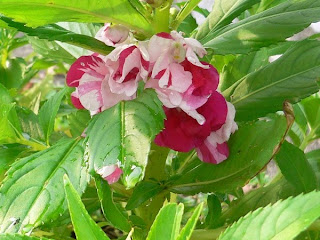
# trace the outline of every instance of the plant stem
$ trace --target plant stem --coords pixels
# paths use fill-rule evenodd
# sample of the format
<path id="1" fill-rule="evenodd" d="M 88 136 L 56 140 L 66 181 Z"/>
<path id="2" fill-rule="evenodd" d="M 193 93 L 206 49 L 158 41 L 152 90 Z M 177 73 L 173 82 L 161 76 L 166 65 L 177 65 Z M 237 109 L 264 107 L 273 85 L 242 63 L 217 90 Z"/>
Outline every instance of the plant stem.
<path id="1" fill-rule="evenodd" d="M 152 148 L 151 153 L 149 157 L 148 164 L 146 168 L 144 180 L 156 180 L 160 182 L 166 179 L 166 171 L 165 173 L 166 160 L 170 149 L 157 146 L 153 144 Z M 163 205 L 164 201 L 165 201 L 168 194 L 168 190 L 164 190 L 150 200 L 148 203 L 141 206 L 135 212 L 144 220 L 147 225 L 147 229 L 150 228 L 156 216 Z"/>
<path id="2" fill-rule="evenodd" d="M 168 0 L 164 2 L 161 7 L 155 9 L 155 11 L 153 21 L 153 26 L 155 30 L 156 33 L 163 32 L 168 32 L 170 31 L 169 26 L 170 9 L 172 2 L 172 0 Z"/>

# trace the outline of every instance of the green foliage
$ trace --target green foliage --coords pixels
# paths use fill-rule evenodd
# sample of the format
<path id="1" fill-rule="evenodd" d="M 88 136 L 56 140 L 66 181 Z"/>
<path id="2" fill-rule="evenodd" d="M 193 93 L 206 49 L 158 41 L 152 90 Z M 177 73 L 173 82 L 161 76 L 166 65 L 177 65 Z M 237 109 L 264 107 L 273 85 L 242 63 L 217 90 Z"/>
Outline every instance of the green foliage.
<path id="1" fill-rule="evenodd" d="M 68 89 L 64 88 L 49 99 L 48 100 L 40 109 L 39 114 L 39 122 L 41 126 L 44 133 L 45 140 L 47 143 L 48 146 L 49 144 L 49 138 L 53 131 L 56 114 L 57 114 L 63 97 L 65 96 L 67 90 Z"/>
<path id="2" fill-rule="evenodd" d="M 126 25 L 130 28 L 143 32 L 148 33 L 152 32 L 151 27 L 146 19 L 126 0 L 114 0 L 92 1 L 87 0 L 83 1 L 75 0 L 70 1 L 56 0 L 27 0 L 22 2 L 17 0 L 0 0 L 0 13 L 1 13 L 18 21 L 27 23 L 30 26 L 35 27 L 47 24 L 59 22 L 71 22 L 71 21 L 100 23 L 111 22 L 118 23 Z M 37 11 L 33 11 L 36 7 Z"/>
<path id="3" fill-rule="evenodd" d="M 320 62 L 317 53 L 320 49 L 320 45 L 318 41 L 308 41 L 297 43 L 294 47 L 290 48 L 282 57 L 270 64 L 244 77 L 223 92 L 224 96 L 233 103 L 237 111 L 236 120 L 251 120 L 263 116 L 269 113 L 281 110 L 284 101 L 289 100 L 295 102 L 312 94 L 319 90 L 319 86 L 317 82 L 317 78 L 320 73 Z"/>
<path id="4" fill-rule="evenodd" d="M 318 182 L 314 171 L 308 161 L 304 153 L 298 148 L 288 142 L 284 142 L 279 153 L 276 155 L 275 159 L 277 163 L 280 168 L 282 173 L 289 182 L 296 187 L 299 192 L 307 192 L 312 191 L 318 188 Z"/>
<path id="5" fill-rule="evenodd" d="M 83 160 L 83 141 L 75 140 L 64 140 L 46 150 L 39 152 L 15 162 L 8 171 L 6 177 L 0 190 L 1 201 L 0 221 L 1 225 L 0 229 L 0 233 L 28 232 L 43 223 L 54 219 L 64 212 L 66 205 L 62 182 L 62 176 L 67 173 L 71 180 L 76 186 L 78 193 L 83 192 L 87 184 L 86 171 Z M 19 219 L 19 223 L 12 225 L 12 219 Z"/>
<path id="6" fill-rule="evenodd" d="M 200 40 L 208 36 L 212 35 L 218 30 L 232 22 L 232 21 L 244 11 L 260 1 L 261 0 L 216 0 L 214 4 L 213 9 L 209 15 L 204 23 L 200 26 L 198 31 L 195 35 L 195 38 Z"/>
<path id="7" fill-rule="evenodd" d="M 196 160 L 194 165 L 190 165 L 189 169 L 182 173 L 182 175 L 178 177 L 172 177 L 172 185 L 169 189 L 174 192 L 186 194 L 194 194 L 200 192 L 225 192 L 233 190 L 237 187 L 242 186 L 268 163 L 272 157 L 275 150 L 284 136 L 286 129 L 286 120 L 282 117 L 278 116 L 273 119 L 266 121 L 259 121 L 242 125 L 236 133 L 232 136 L 228 143 L 230 151 L 230 155 L 228 159 L 222 163 L 215 165 L 201 162 L 200 160 Z"/>
<path id="8" fill-rule="evenodd" d="M 282 41 L 307 27 L 310 23 L 319 21 L 320 17 L 319 14 L 320 2 L 316 0 L 288 0 L 281 4 L 262 12 L 249 17 L 236 23 L 216 31 L 209 33 L 199 40 L 205 47 L 212 48 L 216 54 L 232 54 L 247 53 L 272 44 Z"/>
<path id="9" fill-rule="evenodd" d="M 0 240 L 51 240 L 47 238 L 40 238 L 32 237 L 24 235 L 12 234 L 0 234 Z"/>
<path id="10" fill-rule="evenodd" d="M 123 181 L 127 187 L 133 187 L 144 175 L 144 170 L 147 164 L 148 156 L 150 149 L 151 142 L 157 133 L 162 129 L 163 125 L 164 115 L 161 104 L 153 90 L 147 90 L 140 96 L 132 101 L 126 102 L 122 102 L 94 117 L 89 124 L 87 131 L 87 148 L 91 170 L 97 170 L 104 166 L 115 164 L 119 161 L 123 166 Z"/>
<path id="11" fill-rule="evenodd" d="M 78 240 L 86 240 L 90 239 L 95 240 L 110 240 L 98 225 L 95 223 L 86 210 L 76 189 L 75 189 L 67 176 L 68 175 L 64 175 L 64 186 L 68 203 L 70 214 L 76 235 Z"/>
<path id="12" fill-rule="evenodd" d="M 240 239 L 244 240 L 248 239 L 267 240 L 285 239 L 289 240 L 294 238 L 320 216 L 320 206 L 319 202 L 320 194 L 319 192 L 312 192 L 305 195 L 301 195 L 294 198 L 290 198 L 281 202 L 280 201 L 273 205 L 258 209 L 242 218 L 226 230 L 219 238 L 219 240 Z"/>
<path id="13" fill-rule="evenodd" d="M 106 219 L 115 227 L 121 230 L 126 232 L 130 232 L 131 228 L 131 226 L 128 220 L 128 216 L 125 216 L 123 212 L 116 206 L 113 200 L 113 194 L 111 189 L 108 183 L 100 177 L 96 177 L 95 181 L 96 183 L 99 198 L 101 202 L 103 213 Z"/>

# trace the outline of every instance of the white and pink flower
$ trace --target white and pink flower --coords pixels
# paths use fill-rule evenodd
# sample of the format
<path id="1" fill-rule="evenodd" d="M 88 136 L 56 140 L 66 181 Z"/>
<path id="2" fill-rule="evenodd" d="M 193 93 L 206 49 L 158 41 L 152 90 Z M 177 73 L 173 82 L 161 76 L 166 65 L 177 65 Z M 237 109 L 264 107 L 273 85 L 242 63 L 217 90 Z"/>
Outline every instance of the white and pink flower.
<path id="1" fill-rule="evenodd" d="M 128 40 L 129 36 L 129 29 L 124 26 L 119 24 L 113 25 L 109 24 L 111 23 L 106 23 L 103 28 L 100 29 L 96 35 L 96 39 L 97 39 L 105 43 L 106 45 L 111 46 L 118 46 Z"/>
<path id="2" fill-rule="evenodd" d="M 112 184 L 118 181 L 121 176 L 123 172 L 118 166 L 117 164 L 113 164 L 111 165 L 105 166 L 96 171 L 98 172 L 97 173 L 103 177 L 109 184 Z"/>

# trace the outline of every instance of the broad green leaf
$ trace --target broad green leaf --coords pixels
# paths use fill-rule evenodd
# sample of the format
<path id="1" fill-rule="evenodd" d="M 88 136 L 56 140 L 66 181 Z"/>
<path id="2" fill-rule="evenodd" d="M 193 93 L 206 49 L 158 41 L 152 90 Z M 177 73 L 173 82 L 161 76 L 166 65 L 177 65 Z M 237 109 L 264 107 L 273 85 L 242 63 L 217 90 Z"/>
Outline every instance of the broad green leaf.
<path id="1" fill-rule="evenodd" d="M 216 0 L 213 5 L 213 9 L 203 24 L 199 26 L 199 30 L 194 37 L 199 40 L 205 38 L 206 36 L 214 34 L 217 30 L 229 24 L 238 16 L 247 9 L 248 9 L 252 6 L 261 0 Z"/>
<path id="2" fill-rule="evenodd" d="M 44 133 L 44 138 L 48 145 L 49 145 L 49 138 L 52 133 L 54 129 L 54 125 L 55 119 L 57 114 L 62 100 L 67 90 L 68 89 L 64 88 L 49 99 L 47 101 L 41 108 L 39 112 L 39 122 L 41 126 Z"/>
<path id="3" fill-rule="evenodd" d="M 51 239 L 41 237 L 41 238 L 26 236 L 26 235 L 10 234 L 0 234 L 0 240 L 49 240 Z"/>
<path id="4" fill-rule="evenodd" d="M 282 173 L 289 182 L 296 187 L 299 192 L 309 192 L 314 190 L 318 188 L 318 184 L 316 176 L 303 151 L 291 144 L 285 141 L 282 145 L 279 153 L 274 157 Z"/>
<path id="5" fill-rule="evenodd" d="M 307 27 L 310 23 L 319 21 L 320 17 L 319 13 L 320 7 L 320 2 L 317 0 L 289 0 L 283 3 L 265 11 L 247 18 L 237 23 L 232 24 L 215 32 L 210 33 L 201 39 L 200 42 L 207 48 L 212 48 L 216 54 L 230 54 L 247 53 L 272 44 L 282 41 Z"/>
<path id="6" fill-rule="evenodd" d="M 305 154 L 316 175 L 317 179 L 318 185 L 320 185 L 320 149 L 316 149 L 316 150 L 311 151 Z"/>
<path id="7" fill-rule="evenodd" d="M 30 26 L 35 27 L 47 24 L 59 22 L 71 22 L 75 21 L 80 22 L 103 23 L 108 22 L 119 23 L 125 25 L 134 30 L 150 34 L 152 31 L 150 24 L 127 0 L 93 0 L 89 1 L 77 0 L 66 1 L 62 0 L 25 0 L 22 2 L 18 0 L 0 0 L 0 13 L 1 13 L 18 21 L 27 23 Z"/>
<path id="8" fill-rule="evenodd" d="M 0 190 L 0 233 L 28 232 L 33 228 L 56 218 L 66 210 L 66 205 L 62 178 L 64 174 L 68 174 L 71 180 L 75 185 L 79 193 L 83 192 L 87 183 L 87 172 L 83 158 L 84 153 L 82 145 L 84 141 L 74 140 L 64 140 L 46 150 L 33 154 L 14 163 L 8 171 L 6 177 Z M 12 219 L 20 219 L 19 223 L 12 225 Z"/>
<path id="9" fill-rule="evenodd" d="M 254 239 L 259 240 L 279 240 L 283 239 L 290 240 L 297 236 L 301 232 L 314 222 L 320 215 L 320 192 L 312 192 L 307 194 L 288 199 L 281 202 L 280 201 L 273 205 L 258 209 L 252 213 L 250 213 L 227 229 L 225 232 L 220 235 L 219 240 L 228 240 L 233 239 L 250 240 Z"/>
<path id="10" fill-rule="evenodd" d="M 122 231 L 126 232 L 130 232 L 131 228 L 131 226 L 128 220 L 128 217 L 123 214 L 120 210 L 115 204 L 113 200 L 113 194 L 111 189 L 107 181 L 104 180 L 100 177 L 96 177 L 95 180 L 99 198 L 102 206 L 103 213 L 106 219 L 116 228 L 121 230 Z"/>
<path id="11" fill-rule="evenodd" d="M 151 227 L 150 231 L 147 237 L 147 240 L 176 240 L 178 236 L 180 228 L 181 221 L 184 207 L 183 208 L 183 204 L 170 203 L 170 204 L 165 205 L 159 212 L 154 222 Z"/>
<path id="12" fill-rule="evenodd" d="M 133 187 L 144 175 L 144 170 L 147 163 L 151 142 L 155 136 L 163 127 L 164 115 L 161 104 L 153 90 L 147 90 L 141 95 L 133 101 L 121 102 L 115 106 L 95 116 L 90 123 L 86 132 L 87 136 L 87 149 L 89 156 L 90 170 L 97 170 L 102 167 L 120 162 L 122 166 L 123 173 L 122 178 L 127 187 Z"/>
<path id="13" fill-rule="evenodd" d="M 291 184 L 282 177 L 277 181 L 272 183 L 265 187 L 261 187 L 257 189 L 250 192 L 243 197 L 234 201 L 232 201 L 230 207 L 225 210 L 222 214 L 218 222 L 216 222 L 218 226 L 226 224 L 230 224 L 236 221 L 250 212 L 262 207 L 272 204 L 276 202 L 281 199 L 285 199 L 291 196 L 295 196 L 295 195 L 299 194 L 293 185 Z"/>
<path id="14" fill-rule="evenodd" d="M 103 54 L 107 54 L 111 52 L 114 48 L 108 46 L 102 42 L 92 37 L 85 35 L 78 34 L 67 30 L 55 24 L 34 28 L 25 26 L 25 23 L 15 22 L 8 18 L 0 15 L 0 20 L 4 21 L 11 27 L 15 28 L 20 31 L 23 32 L 29 36 L 34 36 L 39 38 L 51 41 L 58 41 L 71 44 L 91 51 Z M 54 49 L 58 47 L 53 44 Z M 1 7 L 0 10 L 1 13 Z"/>
<path id="15" fill-rule="evenodd" d="M 110 240 L 100 227 L 95 223 L 86 210 L 77 191 L 72 184 L 67 176 L 68 175 L 64 175 L 64 185 L 69 208 L 70 214 L 74 228 L 74 230 L 78 240 Z"/>
<path id="16" fill-rule="evenodd" d="M 68 121 L 70 126 L 70 130 L 73 137 L 76 137 L 81 136 L 87 126 L 87 125 L 90 120 L 90 113 L 86 110 L 79 110 L 75 112 L 68 115 Z"/>
<path id="17" fill-rule="evenodd" d="M 136 208 L 151 198 L 157 195 L 163 188 L 159 183 L 150 181 L 143 181 L 139 183 L 138 183 L 136 187 L 134 189 L 132 196 L 130 197 L 126 206 L 126 209 L 131 210 L 135 209 Z"/>
<path id="18" fill-rule="evenodd" d="M 263 67 L 269 63 L 268 59 L 269 57 L 268 50 L 264 48 L 259 51 L 251 53 L 247 55 L 241 55 L 237 56 L 234 60 L 226 65 L 225 66 L 222 71 L 220 75 L 220 84 L 219 88 L 222 92 L 231 86 L 236 82 L 244 77 L 250 73 L 254 72 Z"/>
<path id="19" fill-rule="evenodd" d="M 286 52 L 282 57 L 263 68 L 246 76 L 224 91 L 223 95 L 234 104 L 237 112 L 236 117 L 237 120 L 251 120 L 282 109 L 283 101 L 288 100 L 292 102 L 296 102 L 312 94 L 319 90 L 319 86 L 317 80 L 320 75 L 320 60 L 317 55 L 320 54 L 320 43 L 317 41 L 304 41 L 297 44 Z"/>
<path id="20" fill-rule="evenodd" d="M 201 192 L 226 192 L 231 191 L 237 187 L 243 186 L 248 180 L 254 176 L 269 162 L 273 155 L 274 151 L 278 146 L 284 136 L 286 129 L 286 121 L 284 117 L 276 116 L 275 118 L 265 121 L 259 121 L 252 123 L 248 123 L 240 126 L 239 130 L 232 135 L 228 143 L 230 151 L 229 158 L 223 162 L 217 165 L 205 163 L 199 160 L 195 161 L 191 169 L 182 173 L 180 176 L 173 176 L 170 190 L 174 192 L 186 194 L 193 194 Z"/>
<path id="21" fill-rule="evenodd" d="M 183 228 L 180 233 L 177 239 L 178 240 L 189 240 L 194 229 L 201 213 L 203 207 L 203 203 L 199 204 L 201 205 L 198 205 L 191 217 L 189 219 L 187 223 Z"/>

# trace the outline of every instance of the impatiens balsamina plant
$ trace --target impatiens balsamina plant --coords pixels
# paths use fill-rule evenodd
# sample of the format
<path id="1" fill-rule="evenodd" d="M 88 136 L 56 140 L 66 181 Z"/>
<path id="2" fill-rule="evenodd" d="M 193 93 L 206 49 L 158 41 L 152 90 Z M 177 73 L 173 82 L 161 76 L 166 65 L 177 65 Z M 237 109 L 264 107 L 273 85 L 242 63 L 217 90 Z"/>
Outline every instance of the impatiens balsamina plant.
<path id="1" fill-rule="evenodd" d="M 0 240 L 54 240 L 95 240 L 119 239 L 128 240 L 223 240 L 320 239 L 320 192 L 320 150 L 316 148 L 320 135 L 320 101 L 318 80 L 320 76 L 320 48 L 319 35 L 289 38 L 320 20 L 320 0 L 215 0 L 211 11 L 205 10 L 199 0 L 180 1 L 164 0 L 143 1 L 135 0 L 23 0 L 0 0 Z M 205 19 L 201 25 L 194 17 L 200 15 Z"/>

